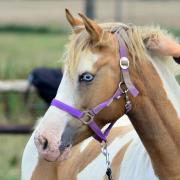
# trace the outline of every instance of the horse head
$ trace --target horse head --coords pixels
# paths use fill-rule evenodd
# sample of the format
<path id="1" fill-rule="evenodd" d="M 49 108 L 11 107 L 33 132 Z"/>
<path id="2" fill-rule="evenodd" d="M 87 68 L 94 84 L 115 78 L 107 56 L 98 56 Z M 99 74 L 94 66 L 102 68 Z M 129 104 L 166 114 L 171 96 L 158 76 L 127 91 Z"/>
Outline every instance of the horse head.
<path id="1" fill-rule="evenodd" d="M 91 136 L 95 136 L 94 132 L 87 124 L 90 122 L 92 114 L 87 114 L 86 121 L 81 113 L 88 112 L 104 102 L 108 100 L 112 100 L 109 104 L 93 115 L 93 120 L 100 130 L 106 124 L 114 122 L 120 117 L 126 113 L 126 108 L 127 98 L 129 98 L 132 103 L 132 112 L 140 101 L 140 97 L 144 96 L 148 93 L 144 86 L 145 79 L 143 79 L 145 75 L 139 69 L 148 70 L 150 62 L 149 62 L 144 59 L 148 59 L 147 48 L 150 43 L 154 31 L 143 34 L 138 27 L 134 27 L 119 23 L 113 23 L 99 24 L 83 15 L 84 14 L 79 14 L 81 19 L 73 17 L 71 13 L 66 9 L 66 16 L 68 21 L 72 27 L 74 32 L 70 40 L 65 57 L 66 61 L 65 62 L 64 74 L 55 98 L 56 101 L 47 111 L 36 129 L 35 136 L 35 143 L 40 154 L 44 158 L 49 161 L 62 160 L 66 158 L 72 146 Z M 124 82 L 125 77 L 122 72 L 124 69 L 126 72 L 126 67 L 129 67 L 129 71 L 132 82 L 139 92 L 139 97 L 137 103 L 135 97 L 131 96 L 131 92 L 125 92 L 120 82 Z M 123 51 L 119 51 L 122 46 L 126 52 L 125 55 L 128 61 L 120 62 L 121 57 L 124 57 Z M 123 91 L 121 93 L 122 98 L 117 97 L 113 99 L 110 99 L 116 95 L 117 88 Z M 60 102 L 60 108 L 57 108 L 58 102 Z M 128 84 L 125 83 L 125 91 L 126 89 Z M 76 118 L 79 114 L 79 120 Z"/>

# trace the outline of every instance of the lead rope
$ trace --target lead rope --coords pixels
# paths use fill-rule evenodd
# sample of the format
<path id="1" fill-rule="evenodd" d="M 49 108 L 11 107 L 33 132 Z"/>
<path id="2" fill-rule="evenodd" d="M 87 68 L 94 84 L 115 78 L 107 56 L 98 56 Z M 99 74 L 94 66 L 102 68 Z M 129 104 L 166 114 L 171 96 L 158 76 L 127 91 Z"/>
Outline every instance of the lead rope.
<path id="1" fill-rule="evenodd" d="M 102 142 L 101 145 L 101 151 L 104 156 L 105 156 L 106 162 L 107 167 L 106 174 L 108 178 L 108 180 L 113 180 L 112 176 L 112 172 L 110 164 L 109 155 L 108 149 L 107 146 L 107 142 Z"/>

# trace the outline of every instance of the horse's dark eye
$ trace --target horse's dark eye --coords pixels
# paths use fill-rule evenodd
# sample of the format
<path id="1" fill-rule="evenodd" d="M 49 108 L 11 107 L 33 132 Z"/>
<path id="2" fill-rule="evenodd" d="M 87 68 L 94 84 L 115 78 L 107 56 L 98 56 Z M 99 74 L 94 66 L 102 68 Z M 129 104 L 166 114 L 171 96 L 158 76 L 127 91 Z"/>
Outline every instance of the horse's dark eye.
<path id="1" fill-rule="evenodd" d="M 90 73 L 86 72 L 82 74 L 79 76 L 79 82 L 90 82 L 94 79 L 94 75 Z"/>

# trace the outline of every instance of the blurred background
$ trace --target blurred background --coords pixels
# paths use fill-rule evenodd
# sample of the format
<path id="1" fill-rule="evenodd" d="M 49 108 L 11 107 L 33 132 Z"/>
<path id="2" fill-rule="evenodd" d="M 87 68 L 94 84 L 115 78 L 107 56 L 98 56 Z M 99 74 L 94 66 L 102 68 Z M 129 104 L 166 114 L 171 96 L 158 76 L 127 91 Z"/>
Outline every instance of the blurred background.
<path id="1" fill-rule="evenodd" d="M 24 133 L 29 132 L 29 128 L 31 128 L 39 117 L 45 112 L 47 106 L 41 98 L 39 98 L 35 89 L 31 88 L 27 98 L 27 89 L 28 87 L 27 78 L 29 74 L 34 68 L 44 66 L 44 67 L 61 68 L 62 64 L 61 59 L 64 49 L 64 44 L 68 41 L 68 36 L 71 31 L 64 14 L 64 9 L 67 8 L 75 13 L 82 12 L 99 22 L 118 21 L 126 23 L 133 23 L 137 25 L 152 24 L 159 24 L 175 35 L 176 37 L 180 37 L 180 15 L 179 11 L 180 7 L 180 0 L 91 0 L 0 0 L 0 132 L 0 141 L 1 145 L 0 150 L 0 180 L 16 180 L 20 179 L 20 168 L 22 153 L 30 134 L 17 134 L 18 127 Z M 14 134 L 8 134 L 6 133 L 15 130 Z"/>

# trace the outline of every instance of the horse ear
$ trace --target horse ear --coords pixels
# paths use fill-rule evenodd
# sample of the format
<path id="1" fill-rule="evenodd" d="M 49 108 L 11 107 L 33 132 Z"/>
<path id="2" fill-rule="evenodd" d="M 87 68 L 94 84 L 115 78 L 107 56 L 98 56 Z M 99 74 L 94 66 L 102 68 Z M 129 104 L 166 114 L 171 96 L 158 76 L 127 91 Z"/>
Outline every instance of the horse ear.
<path id="1" fill-rule="evenodd" d="M 93 41 L 99 41 L 103 31 L 101 27 L 94 21 L 90 19 L 84 15 L 80 13 L 79 14 L 79 15 L 82 19 L 84 23 L 84 25 L 87 31 L 90 35 Z"/>
<path id="2" fill-rule="evenodd" d="M 84 28 L 80 28 L 77 26 L 83 26 L 84 25 L 82 21 L 78 18 L 73 17 L 73 16 L 68 9 L 65 9 L 65 11 L 66 17 L 68 21 L 72 27 L 74 32 L 77 33 L 78 33 Z"/>
<path id="3" fill-rule="evenodd" d="M 169 36 L 167 34 L 167 36 L 162 34 L 158 36 L 152 35 L 146 39 L 144 41 L 146 48 L 149 49 L 149 50 L 154 52 L 165 56 L 169 56 L 180 57 L 180 45 L 174 40 Z"/>

